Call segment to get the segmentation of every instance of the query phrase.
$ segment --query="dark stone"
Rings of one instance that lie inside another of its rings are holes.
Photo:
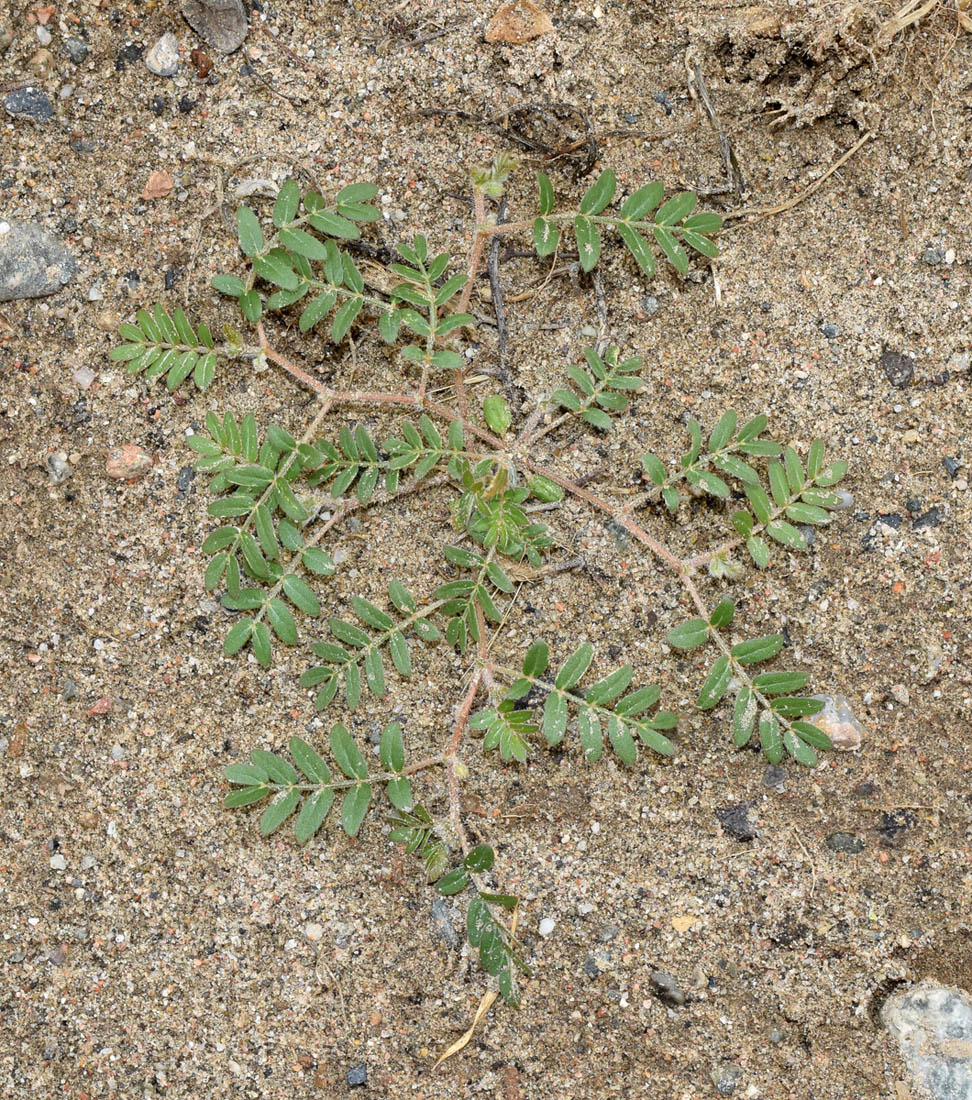
[[[4,97],[3,106],[10,115],[21,118],[26,118],[36,122],[42,122],[50,120],[53,116],[53,108],[46,92],[39,88],[30,86],[12,90]]]
[[[190,97],[184,95],[179,101],[178,105],[180,112],[186,114],[191,112],[196,105],[197,101],[189,98]]]
[[[914,529],[918,530],[940,526],[942,518],[938,508],[933,506],[923,514],[914,519],[913,524]]]
[[[821,331],[824,336],[829,339],[834,339],[839,336],[840,331],[838,326],[832,323],[825,323],[821,325]]]
[[[749,805],[747,801],[732,806],[716,809],[716,815],[723,828],[728,834],[741,841],[752,841],[758,834],[748,817]]]
[[[880,514],[878,518],[883,524],[896,530],[900,528],[902,521],[902,517],[894,513],[889,514]]]
[[[181,7],[183,16],[192,28],[209,46],[225,54],[233,53],[244,42],[248,29],[248,18],[241,0],[183,0]]]
[[[585,959],[583,966],[584,972],[592,981],[597,979],[601,973],[596,960],[593,955],[588,955]]]
[[[672,114],[674,106],[668,94],[664,91],[653,93],[652,98],[664,108],[666,116],[668,116]]]
[[[57,236],[42,227],[30,223],[18,222],[7,223],[0,220],[0,227],[7,226],[6,232],[0,229],[0,302],[47,296],[58,291],[77,274],[77,264],[75,258],[65,247]]]
[[[187,492],[196,475],[195,469],[192,465],[181,468],[177,480],[177,492],[182,493]]]
[[[786,770],[778,765],[769,765],[764,772],[763,781],[764,786],[771,788],[782,789],[786,778]]]
[[[62,47],[63,52],[74,64],[79,65],[85,61],[90,53],[90,46],[83,40],[75,37],[71,37],[64,40]]]
[[[167,268],[164,274],[164,289],[168,291],[174,288],[176,280],[176,271],[172,268]]]
[[[161,116],[165,110],[166,106],[166,100],[164,96],[159,95],[155,95],[151,102],[151,109],[156,116]]]
[[[909,498],[906,503],[907,510],[911,513],[917,513],[921,511],[923,506],[922,501],[918,498]]]
[[[902,388],[910,384],[914,377],[914,361],[911,357],[885,348],[880,358],[879,363],[890,383],[897,388]]]
[[[116,55],[115,64],[116,71],[124,71],[128,63],[140,60],[144,53],[144,47],[138,45],[129,41]]]
[[[913,811],[901,809],[890,811],[881,811],[881,823],[877,829],[882,845],[886,847],[897,847],[901,842],[902,838],[901,834],[916,824],[916,818]]]
[[[358,1065],[347,1072],[347,1082],[350,1087],[356,1087],[364,1085],[367,1080],[367,1067],[364,1065]]]
[[[942,461],[943,466],[950,478],[954,479],[956,478],[961,467],[961,464],[957,458],[946,456]]]
[[[852,796],[858,798],[868,798],[875,794],[879,789],[878,785],[872,782],[864,782],[854,787],[851,792]]]
[[[658,998],[668,1003],[680,1006],[686,1004],[686,997],[677,980],[671,975],[666,972],[654,969],[649,976],[655,993]]]
[[[853,854],[860,852],[866,847],[865,842],[860,838],[852,834],[841,832],[836,832],[829,835],[826,840],[826,844],[831,850]]]

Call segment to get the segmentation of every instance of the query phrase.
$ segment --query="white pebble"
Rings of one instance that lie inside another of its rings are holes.
[[[324,929],[319,923],[308,923],[304,930],[306,938],[312,942],[319,942],[323,936]]]
[[[553,932],[555,928],[555,921],[549,917],[542,920],[539,925],[539,934],[544,937],[550,936]]]
[[[50,867],[55,870],[64,871],[67,867],[67,861],[63,854],[58,853],[50,858]]]

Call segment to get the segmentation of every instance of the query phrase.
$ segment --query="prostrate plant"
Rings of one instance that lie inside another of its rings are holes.
[[[354,837],[383,789],[391,818],[391,838],[417,857],[439,894],[470,893],[466,934],[505,1000],[517,1001],[516,971],[526,968],[514,933],[517,899],[496,887],[493,847],[467,841],[458,784],[469,775],[462,748],[470,731],[481,732],[484,752],[521,765],[540,748],[576,742],[591,766],[609,749],[624,766],[634,765],[640,748],[671,756],[678,715],[660,707],[661,688],[637,683],[629,663],[585,684],[596,657],[590,642],[555,657],[539,638],[515,666],[493,659],[493,637],[516,612],[520,590],[555,568],[556,532],[537,519],[541,511],[553,514],[567,495],[610,518],[677,575],[697,616],[668,632],[669,645],[687,651],[710,643],[719,651],[699,691],[697,706],[707,712],[734,694],[729,720],[735,745],[742,747],[756,734],[767,758],[811,765],[830,741],[810,720],[822,704],[802,694],[808,679],[802,672],[752,671],[781,652],[781,634],[749,639],[736,634],[735,604],[725,597],[710,608],[696,582],[702,576],[734,581],[745,566],[732,555],[742,547],[758,568],[769,566],[771,542],[790,552],[808,549],[800,525],[827,523],[845,499],[832,488],[847,470],[841,461],[825,466],[822,442],[813,442],[804,464],[795,450],[765,438],[765,415],[740,425],[731,409],[713,426],[706,443],[699,423],[689,419],[690,447],[673,469],[651,451],[641,458],[649,490],[626,509],[589,491],[537,457],[539,440],[557,431],[608,431],[647,384],[638,357],[622,358],[617,348],[583,350],[585,365],[569,366],[564,383],[541,397],[513,435],[513,413],[502,394],[488,394],[474,414],[465,380],[470,295],[486,242],[498,234],[529,233],[541,259],[562,247],[564,228],[574,233],[581,269],[591,271],[602,257],[602,230],[615,230],[645,275],[656,272],[655,249],[681,274],[688,270],[688,249],[715,259],[719,216],[695,212],[696,196],[684,192],[664,202],[660,183],[642,186],[608,214],[618,186],[613,171],[603,171],[574,210],[557,213],[551,180],[539,174],[539,211],[533,219],[499,225],[486,213],[486,200],[502,195],[512,163],[502,158],[473,174],[474,222],[466,271],[452,273],[449,254],[432,255],[424,236],[398,245],[395,263],[360,270],[351,253],[364,225],[378,220],[373,184],[351,184],[329,201],[289,180],[279,191],[269,228],[246,206],[236,213],[245,273],[216,275],[213,286],[235,300],[244,321],[255,327],[255,345],[229,325],[218,345],[207,325],[191,326],[182,310],[140,310],[112,357],[174,389],[190,377],[204,390],[221,358],[273,362],[320,397],[320,412],[299,440],[280,424],[259,431],[254,415],[206,414],[206,432],[188,439],[210,481],[209,514],[219,522],[204,541],[206,588],[222,591],[222,606],[238,615],[223,641],[227,656],[248,648],[260,665],[270,665],[275,643],[297,646],[306,630],[312,657],[300,680],[320,710],[337,705],[352,714],[366,692],[380,700],[393,677],[409,678],[416,666],[428,667],[427,649],[444,643],[463,657],[467,674],[448,737],[437,755],[409,763],[402,726],[390,721],[380,738],[380,769],[374,771],[344,724],[330,730],[327,759],[299,737],[290,740],[291,759],[261,749],[226,769],[228,808],[265,803],[259,829],[267,836],[293,817],[297,842],[308,843],[340,804],[340,827]],[[325,546],[327,536],[356,511],[391,504],[404,509],[411,494],[444,487],[452,491],[451,530],[442,538],[440,571],[449,579],[420,594],[392,578],[383,607],[357,594],[345,615],[329,610],[326,581],[338,568]],[[293,315],[306,338],[328,317],[330,343],[340,343],[365,322],[400,350],[405,381],[396,392],[341,390],[322,383],[270,344],[263,323],[276,314]],[[701,495],[729,514],[726,538],[706,552],[682,559],[634,517],[641,508],[664,527],[688,494]],[[395,431],[380,441],[360,422],[341,419],[328,437],[321,426],[348,405],[398,413]],[[414,797],[410,775],[443,770],[448,811],[438,818]],[[453,399],[432,399],[431,385]],[[450,690],[443,682],[442,714]]]

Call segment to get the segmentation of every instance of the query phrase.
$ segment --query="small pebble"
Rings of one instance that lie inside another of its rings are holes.
[[[49,858],[50,869],[62,871],[67,868],[67,861],[64,855],[60,853],[58,853]]]
[[[909,705],[910,701],[910,693],[908,689],[905,685],[899,683],[891,686],[890,692],[894,700],[903,705]]]
[[[305,927],[304,932],[307,939],[312,942],[317,942],[321,940],[323,936],[324,930],[322,925],[318,923],[308,923]]]
[[[112,747],[110,754],[113,761],[118,762],[125,758],[125,751],[124,747],[116,743]]]
[[[152,469],[153,459],[151,455],[140,447],[134,444],[129,444],[109,450],[106,462],[106,472],[109,477],[120,480],[130,480],[142,477]]]
[[[69,678],[63,681],[60,691],[63,699],[70,700],[77,698],[78,694],[78,688],[74,681]]]
[[[846,853],[855,854],[863,850],[866,846],[864,841],[860,838],[852,834],[841,832],[836,832],[829,835],[826,839],[826,846],[832,850]]]
[[[67,480],[71,475],[73,471],[68,463],[66,454],[62,452],[55,453],[51,452],[45,458],[45,465],[52,484],[60,484]]]
[[[181,8],[183,16],[192,28],[207,44],[222,53],[229,54],[239,48],[246,36],[249,26],[248,14],[241,0],[220,0],[219,4],[208,0],[182,0]]]
[[[753,840],[758,834],[748,817],[749,805],[746,801],[735,805],[717,809],[716,815],[726,833],[743,842]]]
[[[910,384],[914,377],[914,361],[911,357],[885,348],[880,358],[879,363],[885,375],[890,383],[897,388],[902,388]]]
[[[179,67],[179,57],[178,42],[174,34],[170,32],[163,35],[145,54],[144,62],[149,71],[159,76],[168,77],[175,75]]]
[[[818,694],[810,697],[824,702],[824,709],[812,717],[812,724],[819,728],[831,741],[835,749],[847,751],[859,748],[861,743],[863,726],[855,717],[846,698],[838,694]]]
[[[7,93],[3,100],[3,105],[7,113],[15,117],[24,118],[37,122],[44,122],[50,120],[53,116],[53,108],[49,98],[44,90],[31,86],[15,89]]]
[[[51,44],[52,38],[51,32],[44,26],[38,25],[36,29],[37,37],[42,46],[48,46]]]
[[[932,507],[921,515],[914,519],[913,526],[915,530],[919,530],[931,528],[939,526],[941,522],[941,513],[937,507]]]
[[[62,45],[63,52],[74,64],[79,65],[85,61],[90,52],[90,47],[84,40],[74,37],[65,39]]]
[[[367,1080],[367,1069],[365,1065],[358,1065],[347,1072],[347,1082],[350,1087],[354,1087],[363,1086]]]
[[[927,246],[922,255],[922,261],[930,266],[935,266],[942,263],[944,256],[940,249],[934,246]]]
[[[95,373],[88,366],[83,366],[75,369],[72,373],[72,377],[77,384],[85,391],[91,386],[95,379]]]
[[[658,970],[653,970],[650,975],[650,980],[656,995],[662,1000],[675,1005],[685,1005],[686,997],[677,980],[671,975],[666,972]]]
[[[763,785],[769,788],[773,788],[782,791],[784,788],[786,776],[786,770],[778,765],[771,765],[766,768],[763,777]]]
[[[553,932],[555,928],[555,921],[551,918],[547,917],[540,921],[538,930],[540,935],[544,937],[550,936]]]
[[[103,716],[108,714],[111,710],[113,706],[113,698],[106,696],[96,701],[87,711],[88,716]]]
[[[643,298],[641,304],[642,313],[648,318],[655,316],[659,312],[660,304],[657,298],[649,295]]]
[[[956,458],[947,456],[942,459],[942,464],[946,472],[953,480],[956,478],[961,467],[961,462]]]

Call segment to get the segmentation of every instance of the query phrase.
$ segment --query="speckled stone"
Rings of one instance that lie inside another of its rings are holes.
[[[942,986],[929,979],[887,999],[881,1013],[881,1021],[896,1040],[917,1088],[934,1100],[972,1100],[972,996],[964,990]]]
[[[5,221],[0,216],[0,302],[48,296],[58,291],[76,275],[78,269],[75,258],[56,235],[41,227],[30,223]]]

